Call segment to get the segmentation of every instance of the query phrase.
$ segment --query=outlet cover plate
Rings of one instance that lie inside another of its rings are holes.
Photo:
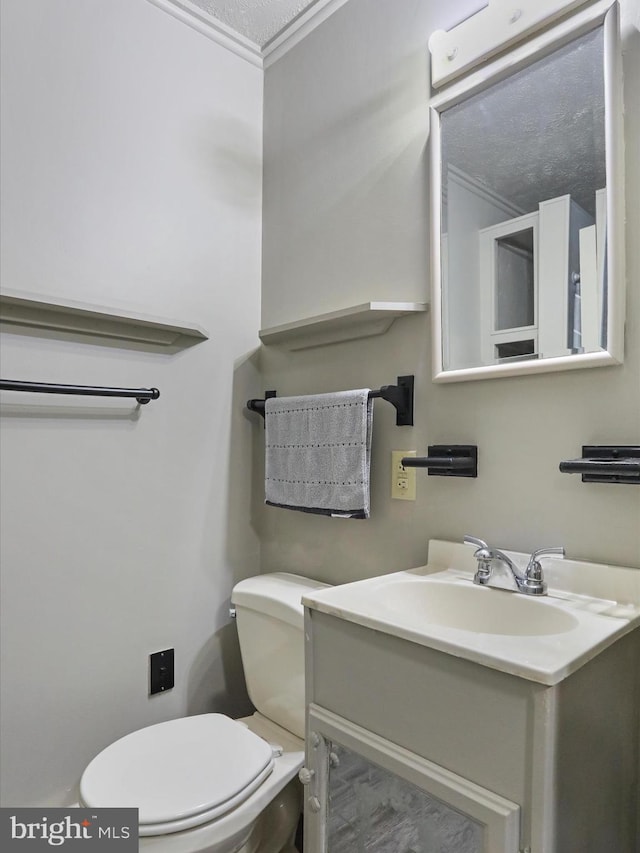
[[[393,450],[392,454],[391,477],[391,498],[399,500],[412,501],[416,501],[416,469],[412,468],[406,468],[402,465],[401,461],[403,457],[412,456],[416,456],[416,450]]]

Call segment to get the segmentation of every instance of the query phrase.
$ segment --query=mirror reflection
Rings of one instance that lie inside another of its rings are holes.
[[[441,276],[442,280],[443,368],[449,370],[606,350],[607,306],[604,42],[602,26],[440,113],[442,186]]]

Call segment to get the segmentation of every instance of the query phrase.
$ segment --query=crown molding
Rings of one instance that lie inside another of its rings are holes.
[[[266,43],[262,49],[262,53],[265,69],[296,45],[333,14],[349,1],[347,0],[316,0],[316,2],[295,18],[279,33]]]
[[[262,47],[243,36],[219,20],[198,7],[189,0],[147,0],[152,4],[259,68],[267,68],[297,44],[335,12],[349,0],[318,0],[294,19],[275,36]]]
[[[259,46],[187,0],[147,0],[152,4],[208,38],[259,68],[263,68],[263,54]]]

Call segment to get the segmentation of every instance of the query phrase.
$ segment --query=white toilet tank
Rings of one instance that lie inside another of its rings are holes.
[[[245,579],[234,587],[231,600],[236,609],[236,618],[241,652],[248,692],[252,702],[259,713],[301,738],[304,738],[305,706],[304,661],[304,610],[300,598],[309,591],[324,588],[328,585],[290,573],[272,573]]]

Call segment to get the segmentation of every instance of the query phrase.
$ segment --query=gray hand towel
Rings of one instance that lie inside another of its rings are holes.
[[[369,482],[371,437],[372,429],[372,401],[369,397],[369,388],[315,395],[267,398],[265,402],[265,495],[267,504],[295,510],[347,518],[368,518],[370,513]]]

